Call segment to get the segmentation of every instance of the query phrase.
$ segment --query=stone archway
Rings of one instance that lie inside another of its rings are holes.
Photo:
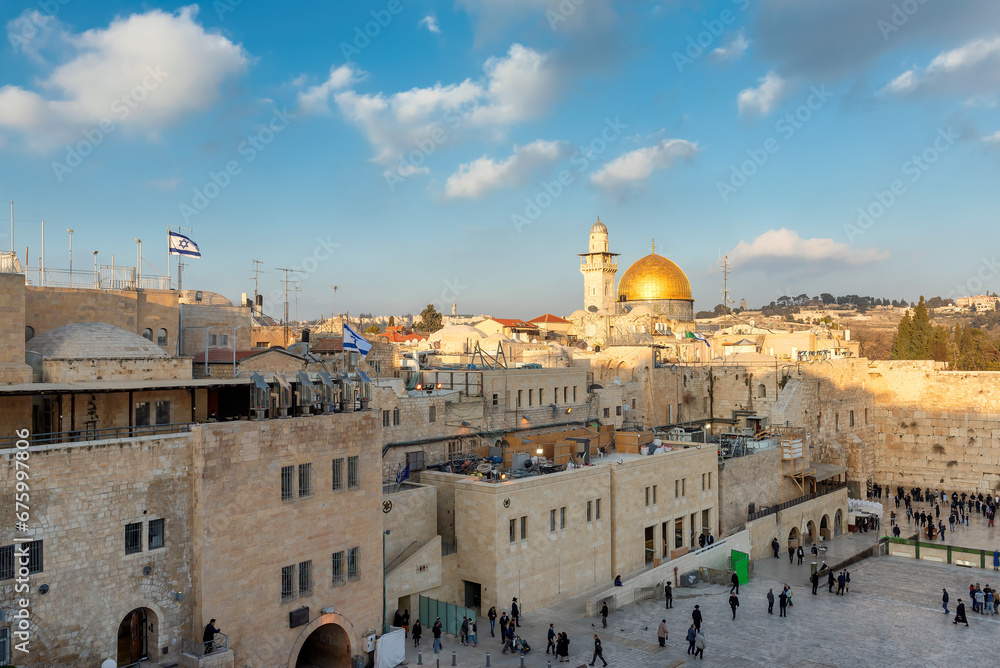
[[[841,509],[837,509],[834,520],[834,537],[841,535],[843,531],[843,514]]]
[[[829,514],[824,514],[820,522],[820,536],[822,540],[828,540],[831,538],[830,529]]]
[[[800,543],[800,533],[797,527],[792,527],[789,533],[788,538],[788,547],[798,547]]]
[[[144,660],[156,655],[158,622],[156,613],[151,609],[144,607],[138,607],[127,613],[118,625],[116,640],[116,660],[119,665],[127,665]]]
[[[310,668],[314,667],[350,668],[352,656],[363,652],[360,638],[348,618],[336,613],[329,613],[320,616],[304,627],[294,643],[289,657],[288,668]]]
[[[813,520],[809,520],[806,525],[806,530],[803,537],[805,545],[810,545],[818,541],[818,533],[816,524]]]

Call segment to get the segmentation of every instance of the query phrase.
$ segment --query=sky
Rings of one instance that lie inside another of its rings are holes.
[[[729,255],[731,298],[760,306],[782,295],[855,294],[913,300],[919,295],[957,296],[1000,289],[996,226],[1000,129],[1000,4],[992,0],[702,0],[486,0],[301,3],[225,0],[190,5],[159,2],[42,0],[2,4],[6,38],[0,50],[0,208],[13,199],[16,253],[37,265],[45,220],[46,268],[67,268],[72,233],[76,270],[92,268],[94,250],[102,264],[136,264],[136,238],[143,239],[144,274],[167,273],[166,227],[181,228],[202,250],[184,269],[184,288],[220,292],[235,301],[254,290],[252,259],[260,260],[259,288],[268,313],[281,316],[285,268],[294,269],[299,319],[337,312],[412,313],[433,302],[441,311],[529,318],[548,312],[565,315],[583,306],[583,279],[578,268],[594,220],[606,222],[621,273],[651,248],[680,264],[691,280],[697,311],[722,302],[720,258]],[[9,226],[0,222],[0,249],[11,246]]]

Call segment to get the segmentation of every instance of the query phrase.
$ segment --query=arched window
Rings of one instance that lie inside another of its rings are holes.
[[[766,398],[766,386],[763,384],[759,384],[758,387],[758,398]]]
[[[168,336],[166,329],[160,328],[157,337],[157,344],[163,346],[167,345]]]
[[[25,342],[31,340],[35,335],[35,331],[33,327],[29,326],[25,326]]]
[[[152,341],[152,330],[149,328],[147,328],[143,331],[142,336],[148,340]]]

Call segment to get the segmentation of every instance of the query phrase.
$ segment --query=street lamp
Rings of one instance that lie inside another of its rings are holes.
[[[73,288],[72,267],[72,241],[73,229],[67,229],[69,236],[69,263],[70,283],[70,287]]]
[[[136,238],[135,241],[137,244],[137,258],[136,275],[135,273],[136,281],[136,287],[138,290],[141,286],[141,268],[142,256],[141,247],[142,243],[141,239]]]
[[[95,250],[93,253],[94,259],[94,285],[95,289],[99,289],[100,285],[99,284],[98,257],[98,251]]]

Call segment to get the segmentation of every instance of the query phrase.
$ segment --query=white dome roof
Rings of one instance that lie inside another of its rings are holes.
[[[486,334],[477,328],[467,325],[452,325],[441,329],[431,334],[428,340],[432,342],[440,341],[445,342],[464,341],[470,339],[482,340],[486,338]]]
[[[598,219],[592,226],[590,232],[591,234],[598,233],[602,233],[607,234],[608,230],[604,223],[603,223]]]
[[[169,354],[162,348],[146,338],[110,324],[97,322],[83,322],[70,324],[43,332],[25,343],[25,351],[39,354],[46,358],[58,360],[81,359],[135,359],[170,358]]]

